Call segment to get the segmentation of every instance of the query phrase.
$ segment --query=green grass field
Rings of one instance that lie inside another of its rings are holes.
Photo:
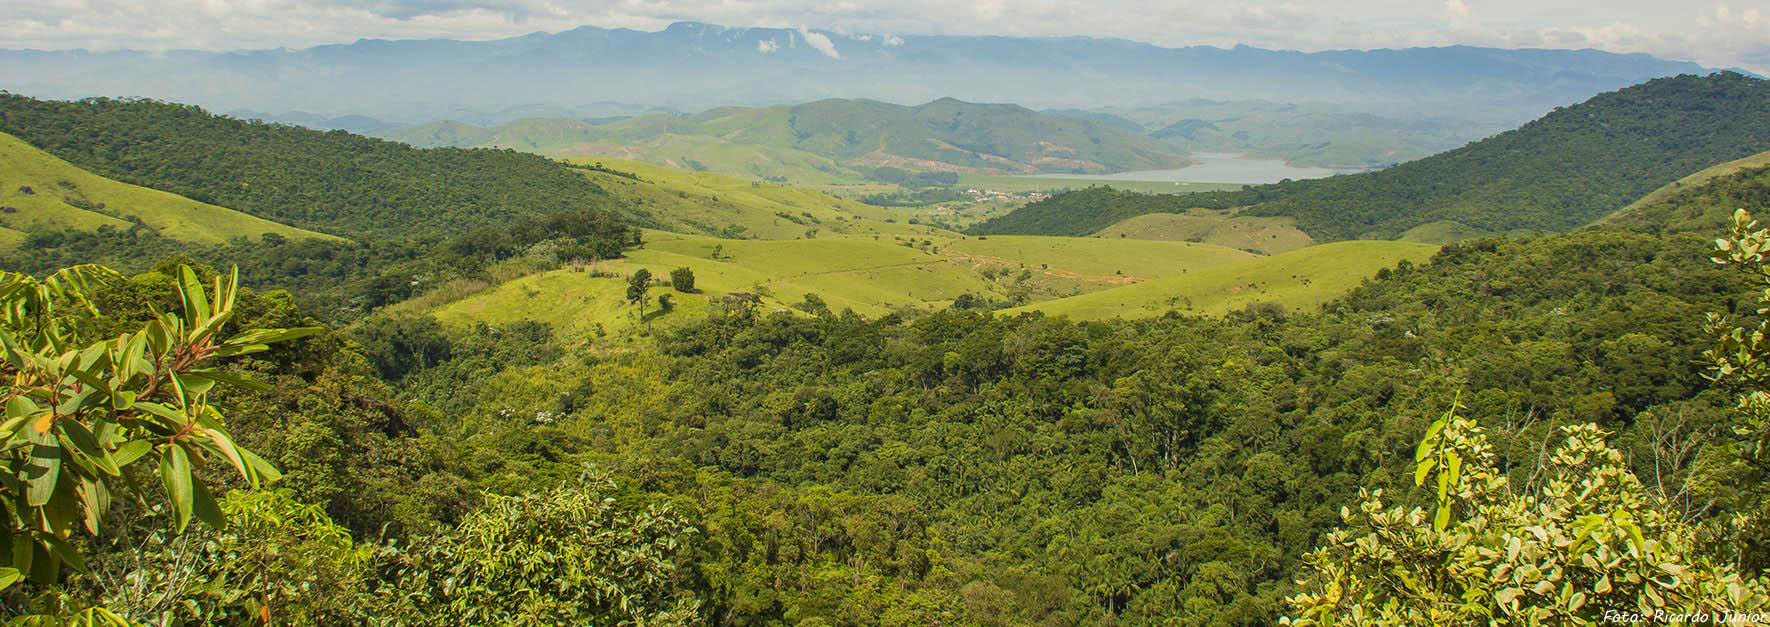
[[[1013,311],[1036,311],[1079,319],[1133,318],[1159,315],[1169,311],[1217,315],[1258,303],[1275,303],[1293,311],[1312,310],[1322,303],[1353,288],[1380,269],[1390,267],[1402,260],[1424,261],[1437,250],[1437,246],[1397,241],[1348,241],[1320,245],[1237,264],[1229,264],[1117,288],[1021,307]]]
[[[1297,228],[1295,218],[1240,216],[1227,211],[1194,209],[1183,213],[1157,213],[1130,217],[1099,231],[1093,237],[1109,239],[1186,241],[1206,243],[1269,254],[1278,254],[1313,245],[1315,240]]]
[[[190,242],[213,244],[237,237],[255,239],[268,232],[292,238],[310,237],[337,238],[268,221],[244,213],[168,193],[115,181],[86,171],[42,151],[11,135],[0,134],[0,224],[6,230],[0,234],[0,245],[16,245],[28,230],[68,228],[91,231],[105,226],[128,230],[131,216],[158,230],[163,236]]]
[[[834,312],[849,309],[868,315],[882,315],[899,308],[943,308],[963,293],[1000,298],[998,287],[963,263],[901,245],[891,236],[850,236],[800,240],[730,240],[653,231],[647,233],[647,245],[621,260],[606,261],[584,269],[565,268],[521,277],[436,307],[432,312],[444,324],[495,323],[529,319],[549,323],[564,337],[611,341],[629,339],[645,326],[625,299],[626,277],[643,267],[663,281],[674,268],[687,267],[695,272],[697,293],[683,294],[666,287],[655,289],[653,294],[670,294],[675,304],[672,313],[658,314],[654,306],[648,315],[652,327],[666,327],[705,316],[726,295],[741,292],[759,295],[765,312],[801,304],[807,294],[817,294]]]
[[[1423,262],[1437,247],[1389,240],[1332,243],[1268,257],[1202,244],[1045,237],[935,239],[931,245],[912,247],[893,237],[850,236],[808,240],[732,240],[653,232],[646,247],[625,258],[587,268],[567,268],[524,276],[434,308],[431,312],[449,326],[531,320],[550,323],[561,336],[592,344],[619,345],[634,341],[649,324],[654,331],[702,318],[727,295],[739,292],[760,295],[763,311],[788,310],[814,293],[836,312],[847,308],[866,315],[880,315],[897,309],[942,309],[962,294],[1002,300],[1016,284],[1009,273],[985,277],[987,268],[1022,268],[1040,280],[1070,280],[1069,287],[1092,290],[1080,295],[1041,302],[1004,312],[1036,311],[1082,319],[1155,316],[1170,310],[1215,316],[1256,303],[1276,303],[1292,310],[1310,310],[1356,286],[1367,277],[1404,259]],[[644,267],[661,279],[678,266],[695,270],[697,293],[683,294],[661,286],[653,294],[670,294],[675,306],[668,313],[651,306],[644,321],[625,299],[625,277]],[[1142,274],[1125,277],[1105,271],[1121,265]],[[1116,245],[1118,256],[1093,255]]]
[[[1118,241],[1101,239],[1046,236],[974,236],[935,240],[940,255],[981,264],[997,264],[1019,268],[1042,268],[1115,282],[1130,282],[1175,275],[1191,270],[1254,260],[1257,256],[1248,252],[1216,245],[1186,242],[1136,240]]]
[[[669,231],[768,239],[803,239],[814,229],[818,235],[845,234],[939,234],[948,232],[907,223],[907,211],[875,207],[806,187],[748,180],[710,172],[695,172],[640,162],[599,158],[573,158],[567,162],[583,165],[600,163],[606,168],[639,175],[641,181],[593,170],[582,171],[613,194],[639,208],[644,217]]]
[[[655,165],[693,171],[710,171],[758,179],[783,179],[795,185],[823,185],[863,182],[862,175],[853,168],[826,157],[796,148],[736,143],[713,136],[667,134],[628,142],[603,140],[564,144],[527,149],[542,154],[592,160],[599,158],[646,162]],[[521,146],[509,146],[521,150]]]
[[[1398,239],[1404,241],[1428,244],[1442,245],[1462,240],[1487,236],[1492,234],[1454,221],[1436,221],[1414,227],[1402,233]]]

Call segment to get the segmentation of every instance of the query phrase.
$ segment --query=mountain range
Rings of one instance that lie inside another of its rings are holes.
[[[369,39],[311,48],[231,51],[0,51],[0,86],[11,92],[40,97],[130,96],[174,100],[217,110],[303,111],[326,118],[357,114],[407,124],[507,111],[570,111],[608,109],[596,103],[634,103],[621,109],[667,106],[689,111],[730,104],[767,105],[842,97],[906,103],[953,97],[968,101],[1015,102],[1038,109],[1153,105],[1191,98],[1254,99],[1354,104],[1373,113],[1408,117],[1437,116],[1515,123],[1604,91],[1663,76],[1704,71],[1694,63],[1590,50],[1500,49],[1464,46],[1311,52],[1201,46],[1173,48],[1119,39],[857,34],[779,28],[737,28],[685,21],[655,32],[589,27],[488,41]]]
[[[1097,172],[1178,167],[1187,163],[1178,149],[1118,125],[1069,116],[1045,114],[1016,105],[970,103],[946,97],[917,106],[901,106],[873,100],[829,99],[798,105],[757,108],[723,107],[692,115],[659,113],[600,123],[566,118],[530,118],[487,129],[456,121],[443,121],[377,134],[420,147],[495,147],[554,155],[609,155],[634,158],[686,169],[709,169],[759,178],[817,180],[827,177],[859,179],[878,166],[925,171],[959,171],[993,173]]]

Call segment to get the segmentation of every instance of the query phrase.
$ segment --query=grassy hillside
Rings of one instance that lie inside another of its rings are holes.
[[[1282,253],[1314,244],[1313,238],[1296,228],[1294,219],[1286,217],[1262,217],[1238,215],[1231,211],[1196,209],[1180,213],[1152,213],[1128,218],[1098,231],[1092,237],[1112,239],[1153,240],[1199,242],[1270,254]]]
[[[203,244],[219,244],[234,238],[256,239],[269,232],[288,238],[337,238],[280,224],[222,207],[188,199],[177,195],[123,183],[92,174],[36,148],[12,136],[0,133],[0,222],[15,242],[25,231],[66,228],[87,231],[103,227],[125,230],[134,227],[133,219],[159,232],[163,237]]]
[[[1004,296],[994,284],[964,263],[897,243],[892,237],[836,237],[807,240],[734,240],[648,231],[646,246],[619,260],[603,262],[584,270],[568,268],[522,277],[436,307],[431,311],[446,324],[532,320],[551,323],[562,336],[592,341],[599,337],[628,338],[645,326],[625,298],[625,277],[644,267],[661,279],[680,266],[694,270],[698,293],[686,294],[658,287],[653,294],[669,294],[676,305],[670,313],[649,312],[652,327],[682,324],[702,317],[728,294],[741,292],[760,296],[764,312],[803,303],[807,294],[814,294],[835,312],[845,309],[876,316],[901,308],[943,308],[963,294],[998,298]],[[422,298],[403,309],[423,309]]]
[[[972,227],[969,232],[976,234],[1005,234],[1082,236],[1093,234],[1129,218],[1155,213],[1181,214],[1193,209],[1227,210],[1235,207],[1249,199],[1249,192],[1231,191],[1180,194],[1145,194],[1103,185],[1058,194],[1030,203],[1015,211]]]
[[[568,162],[589,167],[579,170],[637,218],[655,227],[672,231],[739,238],[796,239],[823,234],[942,233],[927,227],[908,224],[908,211],[876,207],[800,186],[746,180],[709,172],[694,172],[640,162],[579,157]],[[599,164],[605,169],[590,169]]]
[[[692,115],[652,114],[601,124],[562,119],[523,119],[493,129],[463,128],[459,122],[436,123],[385,133],[387,137],[421,146],[492,146],[558,156],[606,156],[749,176],[820,184],[858,180],[874,167],[889,166],[907,169],[982,173],[1099,172],[1176,167],[1185,163],[1176,150],[1150,138],[1108,124],[1032,111],[1015,105],[979,104],[943,99],[912,107],[867,100],[829,99],[793,106],[758,108],[726,107]]]
[[[1437,250],[1436,246],[1403,242],[1377,241],[1355,241],[1320,245],[1241,263],[1215,267],[1113,289],[1030,305],[1011,311],[1036,311],[1084,320],[1157,316],[1170,311],[1214,315],[1261,303],[1275,303],[1291,310],[1311,310],[1359,285],[1364,280],[1402,261],[1423,262]]]
[[[602,262],[588,268],[566,268],[525,276],[455,298],[421,297],[395,309],[431,312],[449,326],[529,320],[550,323],[566,337],[593,343],[626,343],[646,326],[669,327],[701,319],[730,293],[758,294],[765,309],[791,309],[813,294],[835,312],[847,309],[874,316],[901,309],[947,308],[964,295],[981,302],[1005,302],[1017,296],[1043,302],[1007,311],[1039,311],[1085,319],[1152,316],[1170,309],[1216,315],[1254,303],[1274,302],[1293,309],[1306,309],[1351,290],[1365,278],[1401,260],[1423,261],[1437,247],[1399,242],[1344,242],[1264,257],[1220,246],[1182,242],[1025,236],[969,237],[834,236],[808,240],[735,240],[648,231],[646,246],[619,260]],[[625,277],[644,267],[660,278],[679,266],[695,271],[697,294],[670,293],[675,307],[668,313],[650,309],[645,321],[625,299]]]
[[[1251,187],[1238,192],[1210,192],[1157,201],[1082,191],[1054,197],[974,228],[979,233],[1086,234],[1134,215],[1198,207],[1224,208],[1246,206],[1245,215],[1295,218],[1300,229],[1319,240],[1396,238],[1421,225],[1446,222],[1469,232],[1566,231],[1588,224],[1679,178],[1707,167],[1752,155],[1770,145],[1770,82],[1728,72],[1703,77],[1687,76],[1654,80],[1562,108],[1526,125],[1458,149],[1374,172]],[[1424,235],[1438,237],[1453,231],[1447,223]]]

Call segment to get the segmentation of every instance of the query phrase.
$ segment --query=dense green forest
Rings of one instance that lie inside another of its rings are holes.
[[[1751,315],[1754,277],[1711,262],[1712,241],[1728,225],[1703,219],[1659,229],[1598,229],[1557,236],[1450,244],[1427,264],[1399,266],[1315,314],[1260,306],[1224,317],[1080,323],[1033,315],[1006,317],[961,310],[870,319],[822,310],[814,316],[733,308],[655,338],[653,350],[608,352],[560,342],[544,324],[448,329],[427,318],[374,317],[349,330],[330,329],[251,356],[218,357],[217,383],[251,375],[265,388],[215,386],[204,400],[225,414],[231,439],[281,474],[259,492],[224,463],[198,468],[214,497],[196,497],[187,531],[178,495],[117,498],[99,536],[78,531],[68,541],[85,563],[11,587],[0,601],[9,612],[69,613],[99,605],[123,617],[235,622],[268,615],[287,622],[486,623],[681,622],[727,624],[1268,624],[1292,611],[1298,580],[1323,563],[1306,559],[1366,487],[1399,504],[1430,506],[1432,495],[1414,488],[1417,443],[1449,406],[1479,421],[1489,471],[1527,485],[1563,427],[1595,422],[1648,484],[1638,489],[1666,511],[1704,522],[1762,511],[1761,466],[1743,462],[1733,392],[1707,382],[1705,313]],[[164,265],[127,279],[91,280],[95,315],[65,307],[70,344],[94,342],[158,320],[151,311],[193,311],[188,294],[216,275]],[[301,328],[315,325],[286,292],[239,291],[230,328]],[[1749,529],[1706,537],[1751,574],[1770,562]],[[1764,178],[1737,175],[1686,192],[1687,199],[1759,197]],[[145,580],[168,594],[144,595],[128,582]]]
[[[1599,95],[1583,103],[1556,110],[1524,126],[1454,150],[1374,172],[1250,187],[1238,192],[1220,192],[1132,201],[1098,192],[1071,192],[1076,198],[1053,197],[972,228],[978,234],[1089,234],[1111,223],[1108,219],[1197,207],[1218,208],[1245,206],[1248,216],[1295,216],[1301,229],[1320,240],[1397,237],[1414,226],[1447,220],[1488,233],[1562,232],[1583,226],[1682,176],[1708,166],[1761,152],[1770,142],[1770,82],[1733,73],[1720,74],[1666,78]]]

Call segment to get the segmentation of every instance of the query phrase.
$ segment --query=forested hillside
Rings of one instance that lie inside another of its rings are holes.
[[[1468,146],[1375,172],[1251,187],[1241,192],[1140,201],[1119,209],[1105,195],[1035,204],[974,228],[977,233],[1086,234],[1107,218],[1170,208],[1244,206],[1246,215],[1296,217],[1299,227],[1319,240],[1398,237],[1411,228],[1434,223],[1451,223],[1486,233],[1567,231],[1589,223],[1678,178],[1708,166],[1761,152],[1770,142],[1770,82],[1731,73],[1658,79],[1556,110],[1538,120]]]
[[[509,151],[444,149],[420,150],[398,143],[339,132],[322,132],[298,127],[247,122],[205,112],[196,107],[144,100],[52,101],[0,93],[0,130],[79,166],[108,177],[226,207],[285,224],[351,238],[371,237],[377,241],[443,237],[471,226],[492,225],[575,210],[612,209],[604,193],[587,179],[541,157]]]
[[[199,226],[137,208],[148,228],[98,228],[94,225],[50,223],[35,225],[12,247],[0,251],[0,268],[40,274],[78,263],[101,263],[138,273],[173,255],[217,266],[240,264],[247,285],[291,289],[312,312],[332,320],[349,319],[461,276],[479,276],[493,265],[530,251],[554,264],[577,259],[608,259],[639,240],[629,222],[645,223],[642,212],[621,204],[579,170],[537,156],[507,151],[447,149],[425,150],[356,135],[240,121],[187,106],[144,100],[47,101],[0,93],[0,130],[31,143],[21,154],[38,149],[92,172],[145,188],[138,195],[163,205],[178,197],[152,191],[176,193],[214,213],[235,215],[253,225],[279,223],[340,237],[301,237],[302,229],[253,226],[247,232],[222,230],[226,237],[186,237],[173,227],[223,229],[228,223],[218,218]],[[81,188],[78,175],[68,173],[39,196],[65,197]],[[29,217],[15,212],[0,219]],[[123,204],[106,210],[131,211]]]
[[[87,232],[103,229],[117,230],[150,229],[165,237],[200,244],[218,244],[234,239],[258,240],[266,235],[283,238],[329,238],[322,235],[172,194],[116,181],[92,174],[33,147],[12,136],[0,132],[0,229],[0,245],[15,246],[31,234],[66,229]]]

